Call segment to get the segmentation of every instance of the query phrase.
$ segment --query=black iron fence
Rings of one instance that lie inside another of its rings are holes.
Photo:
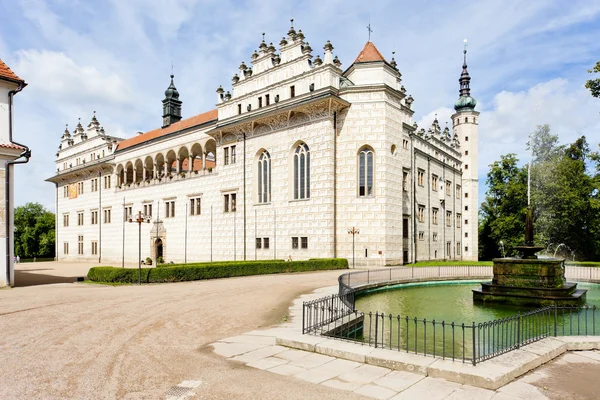
[[[355,294],[358,289],[381,283],[389,283],[437,278],[484,278],[492,275],[492,266],[453,266],[448,267],[393,268],[363,271],[343,274],[339,278],[339,294],[303,303],[303,333],[319,334],[337,339],[357,342],[369,346],[466,362],[478,363],[550,336],[595,335],[600,332],[600,323],[596,306],[573,307],[555,306],[544,307],[501,319],[479,323],[448,322],[411,316],[359,311],[355,309]],[[567,277],[574,279],[575,272],[583,275],[577,280],[589,280],[600,279],[600,273],[585,271],[567,271]]]

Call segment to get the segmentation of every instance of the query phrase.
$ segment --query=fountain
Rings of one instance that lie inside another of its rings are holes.
[[[524,244],[515,248],[522,254],[521,258],[499,258],[493,259],[493,278],[491,282],[481,283],[481,289],[473,289],[473,301],[484,303],[496,303],[521,306],[574,305],[584,305],[586,301],[586,290],[577,289],[577,283],[566,282],[565,275],[564,258],[550,258],[538,259],[535,253],[545,248],[541,246],[536,246],[534,243],[532,210],[530,204],[530,191],[528,183],[528,205],[526,215],[525,237]]]

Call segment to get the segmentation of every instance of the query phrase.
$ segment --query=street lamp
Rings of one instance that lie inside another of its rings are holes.
[[[360,233],[358,228],[352,227],[352,228],[348,230],[348,234],[352,234],[353,241],[352,242],[352,257],[353,261],[352,266],[353,270],[355,267],[355,235]]]
[[[138,224],[138,245],[139,249],[138,270],[138,282],[141,286],[141,224],[144,222],[151,223],[150,219],[151,217],[141,213],[141,211],[138,211],[138,214],[135,219],[129,218],[128,222],[132,223],[133,222],[137,222]]]

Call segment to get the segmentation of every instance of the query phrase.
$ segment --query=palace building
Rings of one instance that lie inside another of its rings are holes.
[[[277,47],[262,40],[249,65],[242,62],[232,81],[231,89],[217,88],[216,109],[182,119],[183,102],[172,78],[163,100],[162,127],[124,140],[107,134],[95,115],[85,129],[80,122],[72,132],[65,130],[56,156],[57,173],[47,180],[56,184],[56,253],[59,260],[90,260],[117,265],[122,261],[137,262],[140,240],[142,258],[161,259],[167,262],[340,257],[352,259],[354,253],[357,263],[376,262],[394,265],[426,260],[478,260],[478,114],[470,91],[465,49],[459,96],[452,119],[452,129],[440,127],[437,118],[427,131],[413,123],[413,97],[407,94],[394,57],[387,61],[370,40],[345,71],[330,42],[325,42],[323,55],[314,55],[302,32],[292,27]],[[141,226],[135,221],[140,211],[144,221]]]

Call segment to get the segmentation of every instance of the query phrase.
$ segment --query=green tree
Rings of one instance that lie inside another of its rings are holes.
[[[15,254],[25,258],[36,257],[54,257],[55,243],[55,217],[53,213],[48,211],[39,203],[28,203],[23,206],[16,207],[14,213],[15,243]]]
[[[524,236],[527,184],[527,169],[518,167],[518,160],[515,154],[502,155],[500,160],[491,164],[487,177],[488,189],[485,200],[481,206],[481,213],[479,233],[480,259],[489,259],[501,256],[501,242],[502,242],[507,256],[516,255],[514,247],[523,243]]]
[[[600,78],[594,78],[596,79],[591,79],[587,81],[586,82],[585,87],[589,89],[593,97],[600,98]],[[598,61],[594,67],[590,70],[587,71],[590,73],[600,73],[600,61]]]

